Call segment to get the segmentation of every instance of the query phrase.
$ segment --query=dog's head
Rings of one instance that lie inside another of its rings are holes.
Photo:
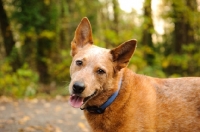
[[[124,43],[116,48],[111,50],[103,48],[98,47],[93,45],[92,32],[91,26],[89,20],[84,17],[76,29],[74,38],[71,44],[71,55],[73,58],[70,70],[71,81],[69,86],[69,90],[71,95],[69,103],[74,107],[80,108],[82,104],[87,102],[91,100],[91,99],[99,94],[104,91],[112,89],[114,84],[112,83],[118,83],[114,81],[114,77],[119,76],[117,74],[122,68],[126,67],[135,49],[136,45],[136,40],[130,40]]]

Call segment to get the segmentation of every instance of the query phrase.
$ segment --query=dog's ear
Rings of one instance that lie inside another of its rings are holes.
[[[135,40],[130,40],[128,41],[127,41],[122,44],[116,48],[113,49],[109,52],[111,53],[113,58],[113,63],[114,61],[116,65],[115,66],[116,69],[119,70],[127,66],[130,59],[135,50],[137,41]]]
[[[85,45],[89,44],[93,44],[92,34],[92,30],[91,25],[88,19],[89,18],[84,17],[81,21],[77,28],[75,32],[75,35],[73,41],[71,43],[71,55],[74,56],[78,51],[79,50],[85,46]]]

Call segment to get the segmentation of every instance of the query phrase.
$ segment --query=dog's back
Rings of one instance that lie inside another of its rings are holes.
[[[112,107],[117,111],[116,113],[121,115],[115,115],[121,123],[118,122],[118,125],[115,126],[116,130],[127,131],[155,131],[162,132],[166,131],[171,132],[195,132],[200,131],[200,78],[188,78],[166,79],[162,79],[150,77],[133,73],[133,72],[125,68],[123,76],[122,87],[119,96],[113,104]]]
[[[154,87],[156,91],[157,99],[156,104],[157,102],[157,110],[156,114],[157,118],[156,121],[157,121],[156,125],[158,131],[187,131],[187,132],[191,131],[195,132],[200,131],[200,79],[198,78],[178,78],[176,79],[162,79],[161,82],[154,84]]]

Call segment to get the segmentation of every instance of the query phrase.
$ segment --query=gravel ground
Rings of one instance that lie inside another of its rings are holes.
[[[79,109],[72,108],[68,103],[68,99],[60,96],[58,96],[54,99],[48,100],[40,99],[34,98],[36,99],[30,99],[16,100],[6,97],[2,96],[4,97],[0,97],[0,132],[87,132],[89,131],[88,126],[88,125],[82,111]]]

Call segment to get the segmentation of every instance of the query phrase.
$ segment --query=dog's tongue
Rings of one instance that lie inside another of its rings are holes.
[[[76,95],[71,95],[69,101],[69,103],[72,107],[76,108],[80,108],[83,103],[83,98]]]

